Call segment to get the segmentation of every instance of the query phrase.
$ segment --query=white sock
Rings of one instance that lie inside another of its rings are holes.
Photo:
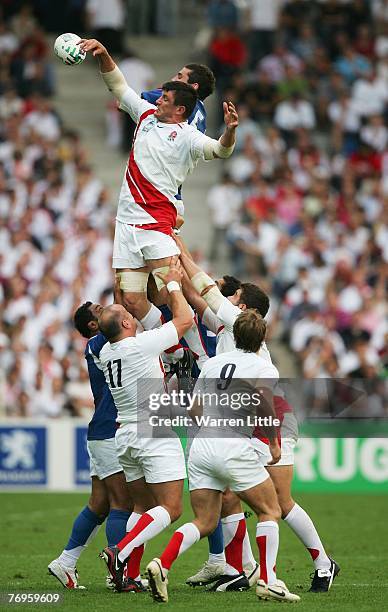
[[[126,527],[127,532],[131,531],[138,521],[141,518],[142,514],[136,512],[132,512],[128,519]],[[126,577],[127,576],[130,569],[129,567],[130,561],[128,561],[126,568],[124,571],[124,576]],[[135,580],[139,581],[141,578],[140,574],[134,578]],[[146,545],[143,545],[143,552],[144,550],[144,546]]]
[[[200,539],[200,533],[195,524],[190,522],[185,524],[176,530],[162,554],[160,558],[162,567],[167,571],[169,570],[173,562],[183,553]]]
[[[279,529],[278,524],[274,521],[262,521],[257,524],[256,535],[256,539],[259,550],[260,560],[260,577],[265,583],[270,585],[276,583],[276,562],[279,544]]]
[[[140,321],[145,331],[146,330],[150,330],[155,329],[161,327],[162,323],[161,316],[161,312],[155,305],[151,303],[150,308],[147,314]]]
[[[171,522],[170,516],[167,510],[161,506],[156,506],[142,515],[135,526],[123,539],[124,546],[121,547],[121,550],[118,556],[120,561],[124,562],[129,556],[134,548],[138,547],[157,535],[167,527]]]
[[[128,519],[126,527],[126,531],[128,532],[131,531],[138,521],[141,518],[142,514],[136,512],[132,512]]]
[[[225,554],[224,552],[220,553],[211,553],[209,552],[208,562],[212,564],[220,564],[225,563]]]
[[[329,569],[331,565],[330,560],[326,553],[317,531],[312,520],[305,510],[297,504],[295,504],[284,520],[299,538],[308,550],[313,560],[316,569]]]
[[[65,549],[58,558],[58,561],[63,565],[68,568],[75,568],[78,560],[81,554],[96,535],[101,525],[97,525],[92,531],[84,545],[80,545],[72,549]]]
[[[221,519],[222,525],[226,563],[224,574],[227,575],[237,575],[243,572],[243,543],[246,531],[246,523],[244,513],[237,513]]]
[[[68,550],[64,550],[58,558],[58,561],[64,566],[68,568],[72,568],[76,567],[77,562],[81,554],[85,548],[85,546],[78,546]]]
[[[257,566],[257,562],[253,554],[248,531],[247,528],[244,536],[242,556],[243,558],[243,568],[251,569],[251,571]]]

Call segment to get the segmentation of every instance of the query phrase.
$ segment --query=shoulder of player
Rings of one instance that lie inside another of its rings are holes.
[[[136,340],[141,342],[153,337],[162,335],[166,333],[173,328],[177,329],[171,319],[165,323],[161,326],[153,329],[142,331],[135,336]]]
[[[88,340],[85,351],[85,355],[91,354],[98,358],[102,349],[107,342],[106,337],[101,333],[99,333],[95,336],[94,336]]]
[[[122,356],[133,344],[135,337],[127,337],[117,342],[112,345],[111,343],[107,342],[102,348],[100,352],[100,360],[103,362],[113,358]]]
[[[217,313],[217,317],[218,317],[222,320],[224,315],[228,316],[228,319],[232,313],[233,314],[237,317],[238,315],[242,313],[242,310],[237,306],[230,301],[227,297],[223,296],[222,295],[222,300],[219,308]]]
[[[259,355],[255,354],[257,358],[257,362],[260,372],[260,377],[269,379],[274,378],[279,378],[280,375],[278,369],[273,364],[268,362],[269,361]]]

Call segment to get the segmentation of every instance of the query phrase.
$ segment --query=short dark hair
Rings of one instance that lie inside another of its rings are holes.
[[[240,349],[246,352],[256,353],[260,348],[265,338],[266,332],[266,322],[258,312],[256,309],[247,309],[238,316],[233,326],[233,333],[237,349]]]
[[[190,85],[186,83],[179,81],[170,81],[162,84],[162,89],[164,92],[173,91],[174,93],[174,101],[175,105],[180,106],[180,105],[185,106],[185,112],[183,116],[186,120],[192,113],[196,105],[198,98],[196,90]]]
[[[232,276],[226,275],[225,274],[222,278],[224,282],[220,288],[220,290],[223,296],[228,297],[229,297],[235,294],[237,290],[241,288],[241,281]]]
[[[92,321],[97,321],[97,319],[90,310],[90,306],[92,305],[92,301],[87,301],[79,307],[76,311],[74,315],[74,325],[77,330],[83,337],[88,338],[92,337],[94,335],[94,331],[90,330],[88,324]]]
[[[214,92],[216,80],[213,71],[207,66],[203,64],[192,63],[184,65],[190,72],[188,82],[189,84],[198,83],[198,97],[203,101],[210,95]]]
[[[241,290],[240,303],[245,304],[248,309],[256,309],[260,314],[263,318],[267,315],[269,308],[270,304],[268,295],[261,289],[256,285],[252,283],[242,283],[241,286],[242,292]]]
[[[122,329],[121,323],[121,319],[113,314],[110,316],[103,316],[99,318],[99,328],[100,330],[108,341],[118,336]]]

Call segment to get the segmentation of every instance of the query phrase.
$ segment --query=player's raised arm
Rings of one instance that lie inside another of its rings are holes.
[[[199,158],[201,157],[207,161],[218,158],[226,159],[230,157],[234,150],[236,139],[236,130],[238,126],[238,114],[236,109],[232,102],[223,102],[225,128],[224,132],[218,140],[209,137],[202,134],[197,134],[193,135],[192,151],[195,157]]]
[[[174,237],[181,251],[180,259],[183,267],[191,281],[194,288],[205,301],[212,311],[216,314],[220,307],[224,299],[224,297],[213,279],[200,268],[193,260],[184,243],[180,237]]]
[[[178,338],[181,338],[187,330],[191,327],[193,323],[191,310],[182,292],[181,286],[182,276],[182,272],[180,268],[180,263],[177,257],[173,257],[171,261],[169,269],[165,275],[157,273],[158,277],[164,282],[170,295],[172,315],[172,322],[176,327]]]
[[[100,73],[107,87],[120,103],[120,107],[131,115],[132,119],[137,122],[141,112],[147,108],[153,108],[153,106],[144,100],[130,87],[121,71],[102,43],[95,39],[81,39],[78,43],[83,50],[92,54],[97,60],[99,65]]]

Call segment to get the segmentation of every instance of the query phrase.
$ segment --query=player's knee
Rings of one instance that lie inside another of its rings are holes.
[[[183,509],[182,506],[182,501],[178,500],[166,505],[165,506],[169,514],[171,519],[171,523],[172,523],[179,519],[182,514]]]
[[[292,497],[288,495],[289,496],[285,497],[279,496],[278,499],[281,510],[281,518],[284,519],[289,513],[292,509],[295,504],[295,502],[292,498]]]
[[[131,314],[133,316],[137,318],[142,318],[139,312],[142,312],[147,304],[147,295],[144,293],[123,293],[123,302],[124,306]]]
[[[269,505],[268,514],[272,516],[272,520],[279,521],[280,521],[282,515],[281,508],[278,502]]]
[[[223,493],[222,500],[222,517],[224,517],[242,512],[242,508],[240,499],[233,492],[228,489]]]
[[[101,496],[91,495],[89,499],[88,504],[89,509],[101,519],[105,518],[109,513],[110,507],[108,498]]]
[[[272,520],[278,522],[281,517],[281,509],[279,504],[276,498],[271,499],[263,500],[260,503],[259,507],[254,509],[260,520]]]
[[[110,503],[110,509],[114,509],[132,512],[133,508],[133,504],[128,496],[125,491],[116,491],[111,493],[109,497]]]
[[[213,533],[217,526],[218,522],[218,516],[214,517],[215,516],[205,516],[207,517],[200,518],[196,517],[194,521],[200,533],[201,538],[209,536]]]

